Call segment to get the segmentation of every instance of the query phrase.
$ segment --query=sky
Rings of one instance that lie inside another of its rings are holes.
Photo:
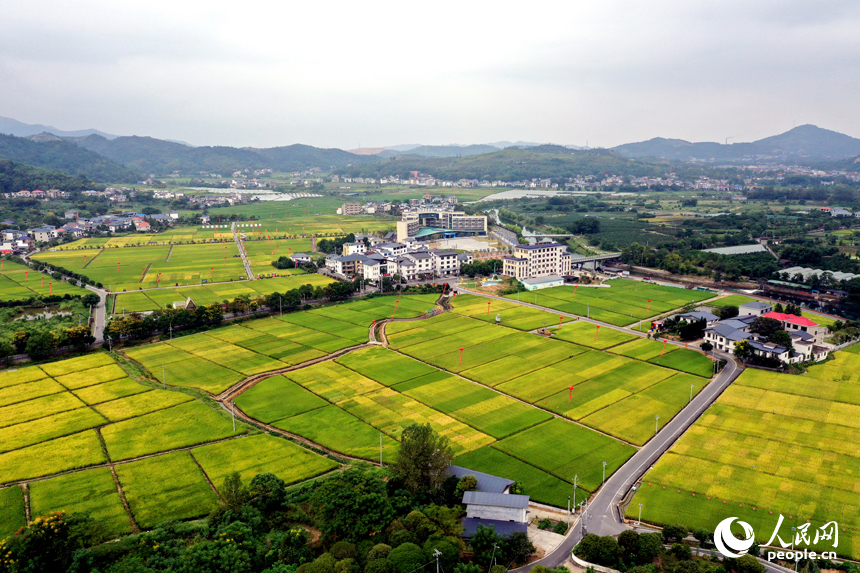
[[[696,141],[753,141],[809,123],[860,138],[860,116],[856,104],[860,78],[860,3],[855,0],[613,0],[388,2],[286,1],[32,0],[5,3],[0,24],[0,116],[72,130],[92,128],[119,135],[143,135],[195,144],[267,147],[297,143],[347,149],[418,143],[435,145],[517,141],[609,147],[659,136]]]

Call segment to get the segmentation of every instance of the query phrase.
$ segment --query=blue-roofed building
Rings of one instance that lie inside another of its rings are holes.
[[[470,469],[451,465],[448,469],[451,475],[461,479],[466,476],[474,476],[477,480],[476,491],[487,493],[508,494],[515,481]]]

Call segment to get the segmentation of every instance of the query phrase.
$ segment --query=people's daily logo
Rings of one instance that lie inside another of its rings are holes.
[[[744,531],[745,539],[737,539],[731,531],[731,525],[738,517],[731,517],[725,519],[718,524],[714,532],[714,543],[718,551],[726,557],[737,558],[747,553],[754,543],[755,539],[753,529],[749,524],[743,521],[737,521],[737,523]]]
[[[817,545],[821,542],[827,541],[832,542],[833,548],[837,548],[839,527],[833,520],[813,530],[811,523],[807,522],[791,528],[793,536],[786,540],[782,539],[779,534],[784,521],[783,515],[779,515],[778,521],[770,538],[763,546],[769,549],[767,553],[767,561],[780,560],[794,560],[823,558],[832,559],[836,558],[836,553],[827,551],[820,553],[808,550],[809,545]],[[738,558],[747,553],[755,542],[755,535],[751,525],[734,517],[730,517],[723,520],[716,526],[713,537],[714,544],[719,552],[725,557],[732,558]],[[737,524],[743,530],[744,536],[741,540],[732,533],[731,526],[737,519]],[[784,549],[791,547],[791,551],[771,551],[777,544]]]

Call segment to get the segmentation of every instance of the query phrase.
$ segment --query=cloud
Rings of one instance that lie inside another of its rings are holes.
[[[206,144],[270,146],[296,142],[349,148],[417,141],[431,144],[509,139],[612,145],[661,135],[696,140],[719,140],[741,132],[749,140],[790,129],[797,120],[860,136],[860,123],[852,98],[858,87],[860,3],[837,0],[681,1],[523,2],[288,2],[114,2],[91,0],[83,2],[40,1],[10,5],[0,27],[0,77],[5,89],[0,115],[71,129],[94,127],[114,133],[148,135]]]

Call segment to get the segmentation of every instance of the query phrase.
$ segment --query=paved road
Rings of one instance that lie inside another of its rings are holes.
[[[249,280],[254,280],[255,278],[244,247],[237,231],[237,223],[233,222],[231,226],[233,237],[240,255],[242,259],[246,274]]]
[[[557,548],[543,558],[515,571],[526,573],[537,563],[551,568],[566,563],[571,551],[587,532],[599,535],[617,535],[627,529],[617,505],[641,477],[702,414],[742,372],[742,368],[737,365],[731,355],[717,352],[715,356],[725,359],[727,363],[723,370],[683,409],[619,469],[614,473],[590,500],[587,512],[578,516],[574,526]],[[644,333],[567,313],[552,310],[556,313],[621,331],[642,336]],[[535,304],[504,298],[503,300],[543,310],[551,310]],[[469,294],[499,299],[500,297],[469,291]]]
[[[100,296],[100,300],[93,310],[94,314],[93,329],[92,333],[95,338],[94,344],[102,344],[104,341],[104,331],[106,324],[106,302],[107,292],[103,290],[89,285],[85,285],[86,289]]]
[[[562,564],[567,560],[572,550],[583,537],[583,521],[586,532],[601,535],[617,535],[626,529],[618,510],[617,505],[636,482],[701,415],[740,374],[743,370],[734,361],[730,355],[717,355],[728,360],[727,364],[723,371],[710,383],[653,438],[610,477],[596,495],[592,497],[585,515],[580,517],[559,546],[549,554],[540,560],[516,570],[522,572],[529,571],[532,566],[539,563],[551,568]]]

